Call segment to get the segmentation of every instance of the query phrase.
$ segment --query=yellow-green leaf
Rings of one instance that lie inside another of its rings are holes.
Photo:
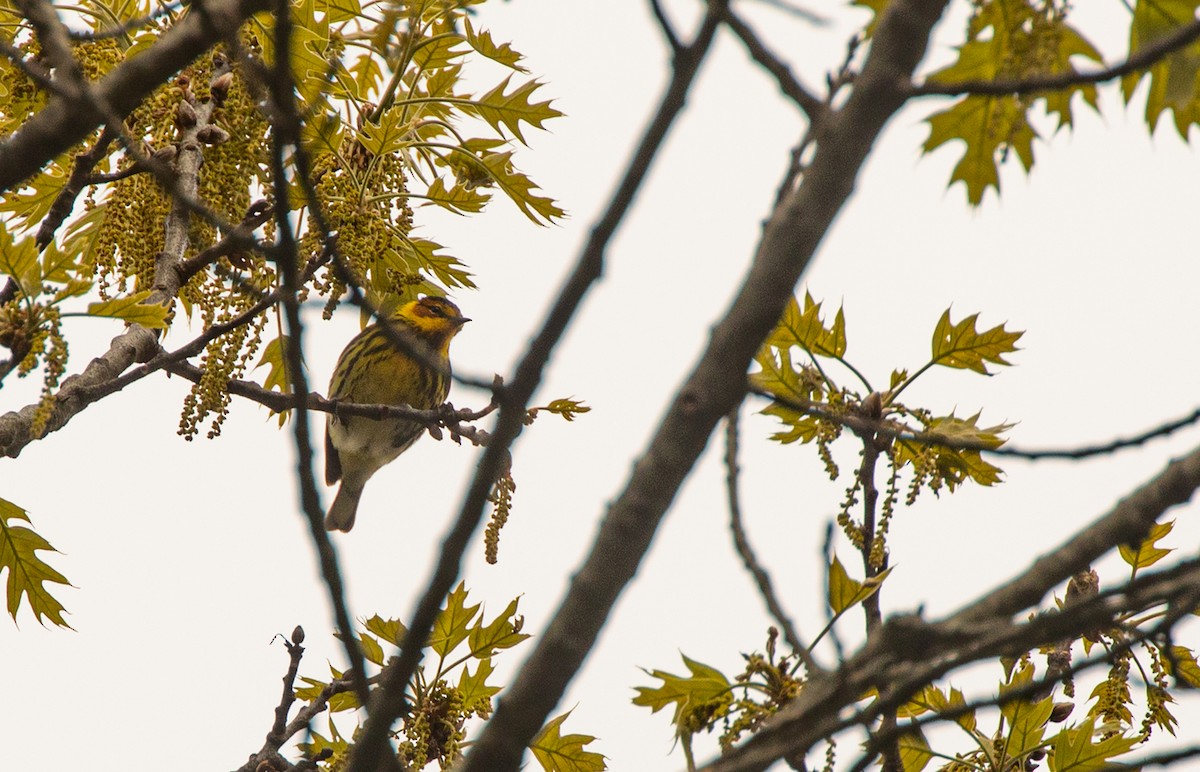
[[[1080,723],[1077,727],[1064,729],[1052,739],[1052,753],[1048,756],[1047,761],[1050,772],[1095,772],[1099,770],[1110,768],[1110,760],[1130,750],[1138,741],[1136,737],[1125,737],[1117,735],[1096,741],[1093,719],[1089,718]]]
[[[366,629],[381,639],[398,647],[402,645],[407,628],[397,619],[384,619],[377,614],[364,622]]]
[[[469,18],[463,17],[464,25],[467,42],[476,52],[505,66],[522,73],[528,71],[518,63],[524,57],[507,43],[499,44],[495,43],[488,30],[476,30]]]
[[[1152,526],[1146,538],[1136,549],[1125,545],[1119,545],[1119,551],[1122,557],[1135,571],[1153,565],[1172,552],[1173,548],[1162,548],[1157,546],[1156,542],[1166,536],[1172,531],[1175,521],[1172,520]]]
[[[829,568],[828,579],[829,583],[828,600],[831,608],[835,614],[840,614],[850,607],[867,599],[877,592],[882,583],[893,569],[888,568],[876,576],[863,582],[851,579],[838,558],[834,556]]]
[[[372,663],[379,666],[384,665],[384,653],[382,648],[378,641],[372,636],[366,633],[359,633],[360,644],[360,648],[365,658]]]
[[[1173,645],[1170,650],[1170,656],[1163,656],[1163,663],[1166,671],[1177,679],[1195,688],[1200,688],[1200,665],[1192,651],[1183,645]]]
[[[595,741],[596,737],[579,734],[561,735],[561,726],[570,714],[569,711],[549,721],[533,740],[529,747],[537,761],[545,772],[600,772],[607,769],[605,758],[602,754],[586,750],[586,746]]]
[[[461,184],[455,184],[451,187],[447,188],[441,177],[434,179],[427,189],[424,195],[427,204],[437,205],[456,214],[477,213],[481,211],[491,198],[489,194],[479,192],[476,188]]]
[[[485,154],[480,160],[495,184],[501,189],[526,217],[537,224],[547,224],[566,216],[566,212],[551,199],[533,192],[538,188],[528,177],[514,168],[511,162],[512,151]]]
[[[259,362],[255,368],[268,367],[267,377],[263,381],[263,387],[269,390],[275,390],[285,393],[291,393],[291,381],[287,373],[286,354],[285,354],[288,336],[281,335],[268,342],[264,347]]]
[[[27,601],[38,622],[44,626],[47,619],[57,626],[73,629],[63,620],[64,606],[46,589],[47,582],[71,586],[67,579],[36,556],[38,551],[56,551],[51,544],[31,529],[16,522],[32,523],[25,510],[6,500],[0,498],[0,572],[7,570],[6,592],[8,612],[15,622],[23,600]]]
[[[489,659],[496,651],[513,647],[531,636],[520,631],[524,618],[516,616],[519,599],[515,599],[490,623],[484,625],[482,619],[469,630],[468,643],[472,658]]]
[[[94,316],[121,319],[129,323],[136,323],[148,328],[157,329],[165,328],[169,309],[166,305],[154,303],[148,305],[141,302],[152,294],[149,289],[130,296],[91,303],[88,307],[88,314]]]
[[[1194,42],[1159,59],[1148,70],[1138,70],[1122,78],[1122,93],[1127,104],[1131,101],[1140,82],[1148,73],[1151,85],[1147,96],[1145,118],[1152,132],[1163,112],[1169,109],[1173,112],[1175,126],[1182,137],[1187,139],[1189,126],[1200,121],[1200,90],[1197,85],[1197,76],[1200,71],[1200,42]],[[1181,27],[1194,21],[1200,0],[1139,0],[1134,7],[1130,28],[1129,49],[1131,54],[1154,44]]]
[[[472,102],[469,108],[490,125],[498,133],[503,135],[506,127],[519,142],[526,143],[521,131],[521,122],[527,123],[535,128],[544,128],[543,123],[556,117],[560,117],[564,114],[552,107],[550,101],[532,102],[529,97],[544,84],[536,80],[531,80],[519,86],[510,93],[504,94],[513,76],[509,75],[501,83]]]
[[[469,666],[464,665],[459,681],[458,688],[464,710],[468,712],[481,711],[485,713],[489,712],[492,697],[501,691],[501,687],[488,685],[487,680],[494,670],[491,658],[481,659],[475,673],[470,673]]]
[[[675,704],[674,723],[679,724],[680,717],[691,710],[710,705],[723,706],[732,701],[731,684],[721,672],[710,666],[695,661],[681,654],[683,660],[692,675],[684,678],[661,670],[645,671],[649,675],[664,682],[661,687],[635,687],[638,694],[633,700],[633,704],[648,707],[655,712],[669,705]],[[715,717],[719,709],[712,712]]]
[[[479,611],[480,605],[466,606],[467,593],[463,582],[450,593],[431,634],[428,645],[436,654],[445,657],[469,636],[471,622]]]
[[[898,741],[901,764],[903,772],[921,772],[933,757],[931,750],[920,728],[915,727],[901,735]]]
[[[956,324],[951,321],[948,308],[939,320],[932,338],[932,363],[952,368],[969,369],[982,374],[990,374],[985,364],[1010,365],[1002,356],[1017,350],[1015,343],[1024,335],[1022,331],[1010,332],[1000,325],[982,332],[976,330],[977,314],[972,314]]]

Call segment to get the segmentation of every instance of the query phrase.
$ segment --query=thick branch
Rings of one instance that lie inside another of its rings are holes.
[[[1006,81],[977,80],[953,83],[927,82],[909,88],[909,96],[1009,95],[1061,90],[1079,86],[1104,82],[1150,68],[1170,54],[1187,46],[1200,38],[1200,18],[1181,27],[1140,49],[1121,64],[1092,72],[1066,72],[1053,75]]]
[[[849,195],[860,168],[882,128],[904,102],[902,88],[924,54],[930,31],[941,15],[945,0],[893,0],[881,21],[863,71],[843,109],[829,119],[801,187],[772,214],[751,270],[729,312],[716,328],[702,358],[682,386],[624,490],[610,508],[589,556],[574,577],[564,600],[467,758],[465,770],[514,770],[519,766],[524,748],[558,701],[591,649],[622,589],[633,577],[680,485],[705,447],[716,424],[745,394],[745,374],[755,353],[780,316],[796,282]]]
[[[83,139],[106,120],[98,105],[106,105],[124,117],[169,77],[223,38],[233,34],[248,17],[269,7],[267,0],[205,0],[191,5],[188,14],[172,27],[150,48],[120,65],[93,86],[94,100],[70,99],[56,93],[43,109],[0,145],[0,192],[7,191],[34,174],[47,163]]]

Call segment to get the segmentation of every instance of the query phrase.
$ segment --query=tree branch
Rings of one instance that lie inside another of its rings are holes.
[[[1200,38],[1200,18],[1177,29],[1140,49],[1123,62],[1115,66],[1088,73],[1068,72],[1052,75],[1005,81],[976,80],[953,83],[927,82],[909,87],[908,95],[913,97],[937,95],[941,96],[986,95],[998,96],[1060,90],[1078,86],[1104,82],[1150,68],[1168,55],[1185,47]]]
[[[793,102],[809,117],[810,121],[819,121],[827,111],[825,103],[799,82],[786,64],[767,48],[752,28],[730,10],[727,10],[724,21],[741,41],[754,61],[774,76],[782,93]]]
[[[812,655],[809,647],[802,642],[793,622],[784,610],[774,589],[770,576],[758,560],[750,544],[743,524],[738,487],[738,408],[734,408],[726,418],[726,449],[725,458],[727,482],[726,486],[730,516],[730,528],[735,547],[746,569],[750,573],[769,612],[779,625],[786,641],[803,663],[809,674],[824,671]]]
[[[843,109],[832,115],[801,186],[771,216],[751,269],[728,314],[714,329],[707,350],[683,384],[622,493],[610,507],[588,557],[573,577],[567,594],[465,761],[465,772],[516,770],[529,739],[537,732],[586,658],[622,589],[632,579],[680,485],[703,450],[716,424],[745,394],[745,373],[755,353],[779,318],[795,284],[834,219],[852,192],[854,181],[877,135],[905,100],[901,87],[923,56],[930,31],[940,16],[946,0],[892,0],[881,20],[866,65]],[[692,75],[677,70],[671,86],[683,97]],[[722,3],[710,3],[706,22],[725,13]]]

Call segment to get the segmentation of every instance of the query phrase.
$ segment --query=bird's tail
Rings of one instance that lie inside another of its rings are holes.
[[[341,484],[333,502],[330,506],[324,522],[325,530],[347,532],[351,530],[355,521],[363,486],[353,486],[350,481],[344,479]]]

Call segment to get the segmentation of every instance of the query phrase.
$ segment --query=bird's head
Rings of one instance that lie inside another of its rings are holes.
[[[434,296],[424,296],[417,300],[407,302],[398,309],[395,315],[411,326],[419,336],[428,340],[435,349],[444,350],[448,347],[449,342],[469,319],[463,316],[457,306],[446,298]]]

